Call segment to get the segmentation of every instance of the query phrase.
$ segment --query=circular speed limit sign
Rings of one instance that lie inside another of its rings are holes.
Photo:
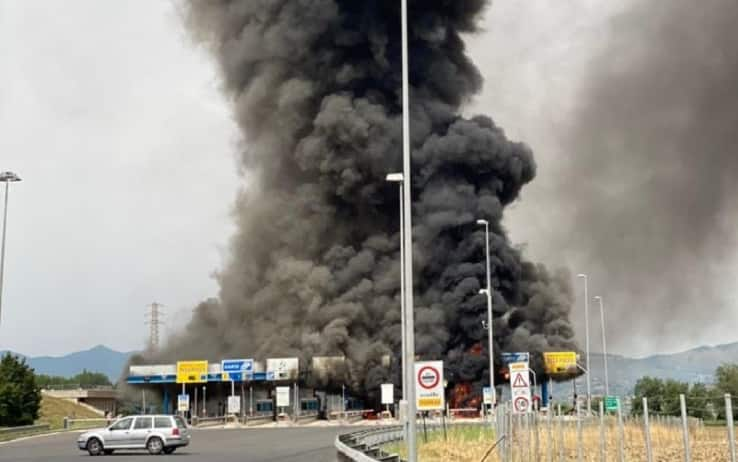
[[[529,407],[530,403],[528,398],[524,396],[519,396],[514,399],[513,404],[516,412],[522,413],[527,411]]]

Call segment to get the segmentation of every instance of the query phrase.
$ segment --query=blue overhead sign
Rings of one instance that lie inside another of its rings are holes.
[[[512,353],[502,352],[501,355],[502,362],[504,366],[508,366],[510,363],[525,362],[529,363],[530,356],[528,352],[516,352]]]
[[[254,363],[253,359],[233,359],[229,360],[223,360],[221,364],[222,378],[225,381],[247,381],[252,380],[253,376]]]

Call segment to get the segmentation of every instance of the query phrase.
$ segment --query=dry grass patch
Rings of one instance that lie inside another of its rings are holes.
[[[448,441],[444,441],[442,432],[434,432],[426,444],[421,433],[418,438],[419,450],[419,460],[423,462],[479,462],[493,444],[494,434],[491,429],[477,426],[449,430]],[[513,436],[512,462],[546,461],[549,450],[549,431],[545,419],[536,426],[516,425]],[[721,462],[730,460],[726,427],[695,427],[690,427],[690,440],[692,461]],[[651,424],[651,443],[655,462],[670,462],[683,460],[684,452],[681,426]],[[554,461],[559,461],[559,451],[563,451],[564,461],[577,460],[577,430],[575,421],[562,423],[561,432],[555,420],[551,428],[552,442],[550,448]],[[624,447],[626,460],[635,462],[646,461],[645,436],[641,422],[631,421],[624,426]],[[597,421],[582,427],[582,444],[583,460],[590,462],[599,462],[601,443],[599,425]],[[605,452],[607,462],[618,462],[618,430],[614,418],[606,422]],[[386,448],[390,451],[398,452],[404,457],[406,453],[404,445],[399,444]],[[496,449],[487,457],[486,462],[502,462]],[[536,453],[536,430],[538,437],[538,453]]]
[[[100,415],[90,410],[71,401],[47,396],[43,395],[42,398],[39,416],[37,423],[46,423],[50,424],[52,430],[63,429],[63,420],[65,416],[77,418],[95,418],[99,419]],[[101,426],[104,424],[98,423],[93,423],[94,426]]]

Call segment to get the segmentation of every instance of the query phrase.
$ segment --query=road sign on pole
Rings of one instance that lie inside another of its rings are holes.
[[[176,383],[180,384],[193,383],[206,383],[208,380],[208,361],[177,361],[176,379]]]
[[[617,397],[613,396],[606,396],[604,402],[606,412],[607,411],[617,411],[618,407],[618,401]]]
[[[484,404],[489,405],[493,404],[492,392],[491,387],[483,387],[483,400]]]
[[[239,414],[241,411],[241,403],[240,399],[241,397],[237,395],[233,395],[235,396],[229,396],[228,399],[228,413],[231,414]]]
[[[417,409],[418,411],[441,410],[445,409],[443,370],[443,361],[428,361],[424,362],[415,362],[415,382]]]
[[[394,384],[381,384],[381,404],[385,405],[389,405],[394,404]]]
[[[279,409],[279,407],[288,407],[290,404],[290,386],[280,386],[276,388],[276,405]]]
[[[529,375],[530,375],[528,362],[509,363],[511,392],[513,409],[514,414],[523,414],[529,412],[531,405],[531,396]]]
[[[185,412],[189,410],[190,406],[190,399],[188,394],[182,394],[178,395],[178,404],[177,409],[181,412]]]
[[[530,355],[528,352],[501,352],[501,358],[503,365],[508,365],[512,363],[522,362],[529,363],[529,359]]]
[[[227,381],[233,381],[238,382],[251,380],[253,377],[253,372],[254,368],[253,363],[253,359],[228,359],[221,362],[222,380]]]

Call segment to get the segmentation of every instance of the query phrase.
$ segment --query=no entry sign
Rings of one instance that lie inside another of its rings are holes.
[[[415,379],[417,410],[422,411],[437,410],[441,410],[445,408],[443,370],[443,361],[428,361],[424,362],[415,362]]]

